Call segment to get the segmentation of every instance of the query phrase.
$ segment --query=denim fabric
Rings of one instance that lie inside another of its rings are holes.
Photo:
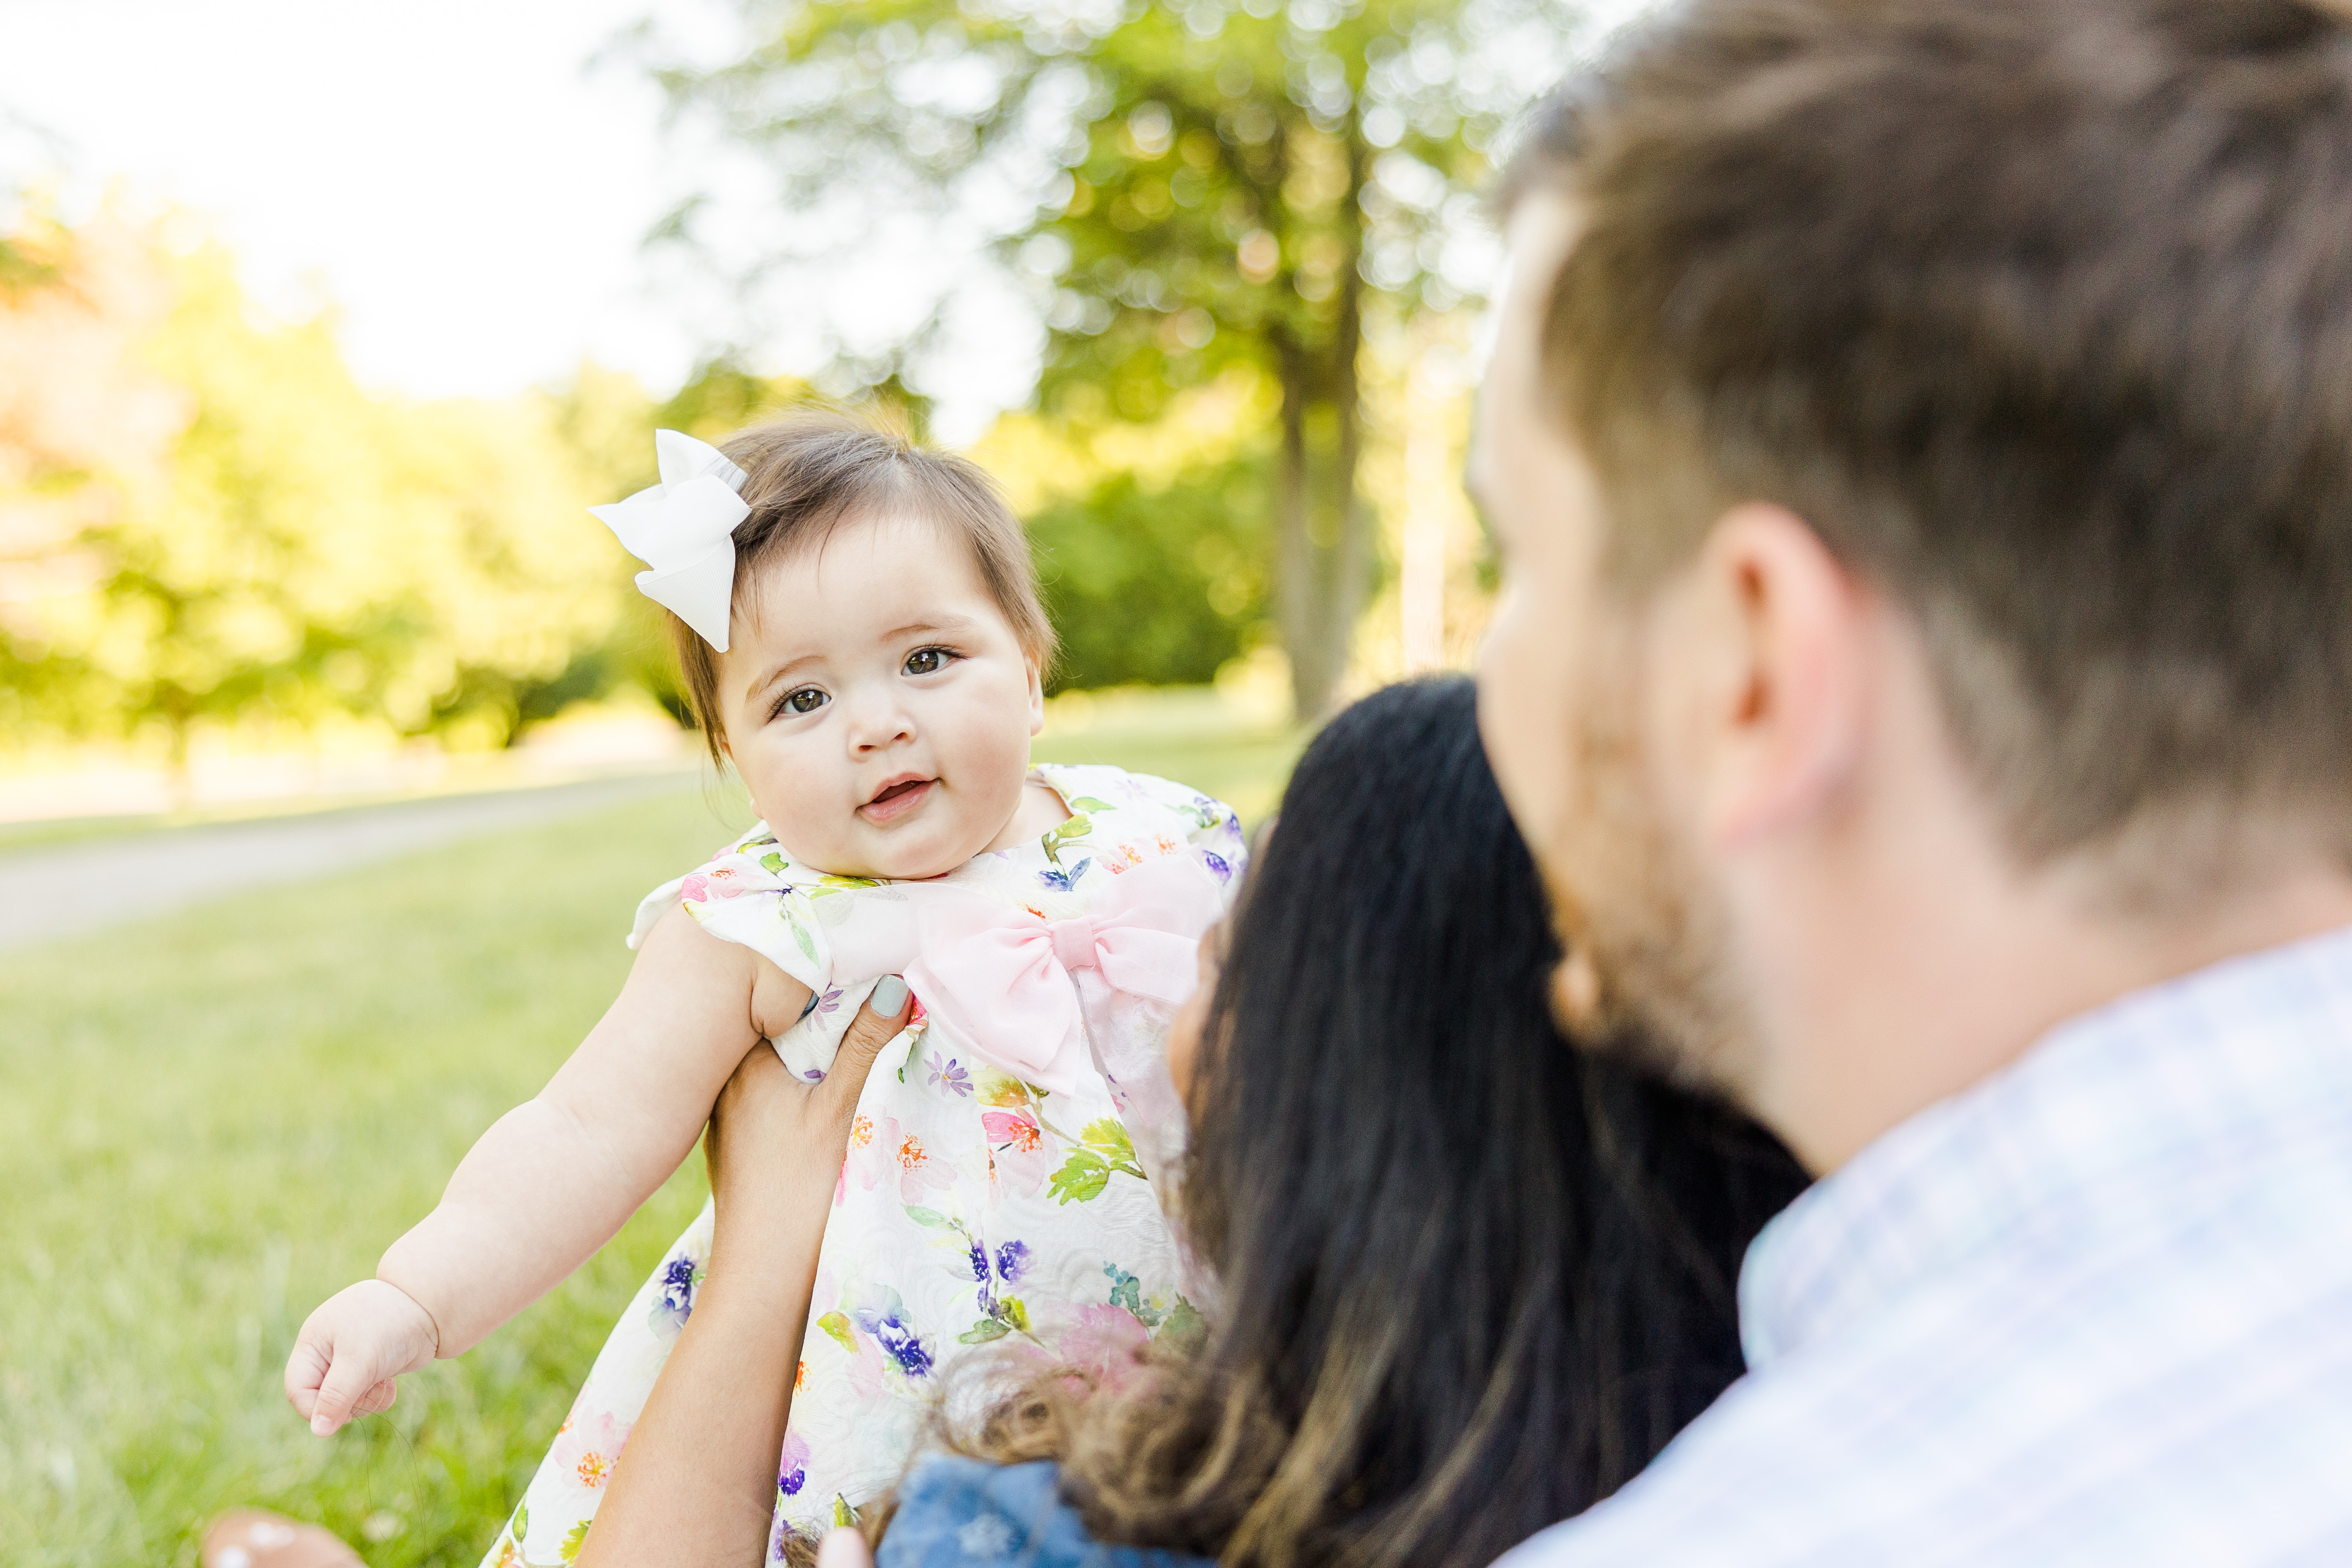
[[[877,1568],[1214,1568],[1210,1560],[1165,1551],[1102,1544],[1089,1537],[1075,1511],[1062,1502],[1057,1492],[1057,1467],[1046,1461],[1003,1467],[956,1457],[938,1456],[921,1460],[899,1489],[900,1502],[880,1548]]]

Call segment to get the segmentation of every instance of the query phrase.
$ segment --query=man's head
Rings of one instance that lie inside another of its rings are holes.
[[[1499,772],[1611,1003],[1659,1023],[1681,1062],[1756,1098],[1775,1021],[1756,981],[1771,911],[1749,906],[1801,841],[1850,857],[1903,846],[1860,818],[1898,774],[1911,806],[1977,820],[2005,879],[2063,887],[2077,910],[2151,922],[2296,854],[2352,860],[2352,18],[2313,0],[1697,0],[1547,105],[1504,186],[1513,265],[1473,470],[1512,574],[1485,667],[1486,729]]]

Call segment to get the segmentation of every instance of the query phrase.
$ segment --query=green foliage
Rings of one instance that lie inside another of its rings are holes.
[[[1089,1148],[1096,1150],[1117,1168],[1141,1176],[1130,1139],[1124,1124],[1113,1118],[1103,1118],[1088,1123],[1082,1130],[1081,1142]]]
[[[21,521],[0,564],[0,729],[113,735],[160,726],[180,753],[194,727],[257,723],[299,729],[336,715],[478,746],[499,746],[572,703],[635,685],[681,712],[663,620],[629,585],[635,566],[584,510],[654,482],[653,429],[665,423],[713,438],[805,396],[806,387],[714,361],[658,406],[631,379],[587,366],[563,389],[500,402],[414,402],[362,392],[342,361],[330,319],[272,324],[257,315],[217,247],[174,255],[152,234],[109,221],[79,233],[47,223],[9,242],[25,264],[0,292],[0,347],[37,396],[0,400],[0,510]],[[55,411],[95,411],[73,423]]]
[[[1460,0],[1366,0],[1347,7],[1289,5],[1214,12],[1213,25],[1192,5],[1139,6],[1086,53],[1097,93],[1060,211],[1042,226],[1068,247],[1059,278],[1048,395],[1089,397],[1102,387],[1125,418],[1151,418],[1171,392],[1199,382],[1237,359],[1266,369],[1318,402],[1351,392],[1365,247],[1382,221],[1408,244],[1379,284],[1412,305],[1433,283],[1412,246],[1430,214],[1385,196],[1368,203],[1378,154],[1365,120],[1394,124],[1390,177],[1423,192],[1466,188],[1484,176],[1483,149],[1495,119],[1460,102],[1412,124],[1399,110],[1396,74],[1377,68],[1420,39],[1444,49],[1458,33]]]
[[[1061,868],[1060,850],[1064,845],[1085,837],[1092,830],[1090,818],[1082,813],[1071,817],[1043,836],[1040,845],[1055,867]]]
[[[1344,295],[1370,239],[1381,252],[1364,282],[1408,305],[1456,303],[1423,248],[1445,202],[1485,177],[1486,148],[1527,93],[1470,56],[1512,26],[1559,46],[1575,9],[1559,0],[1261,0],[1058,8],[1016,0],[816,0],[783,8],[740,0],[740,46],[717,67],[657,57],[654,73],[677,104],[762,159],[784,212],[803,212],[841,192],[945,210],[974,186],[1027,181],[1041,201],[1030,217],[1006,225],[1007,245],[1066,296],[1054,318],[1055,363],[1089,387],[1114,377],[1129,417],[1148,417],[1166,397],[1236,357],[1269,369],[1268,341],[1317,350],[1350,331]],[[699,193],[671,215],[664,237],[696,244],[716,204]],[[1061,254],[1026,246],[1039,234],[1058,237]],[[1215,330],[1172,318],[1204,310]]]
[[[158,319],[118,324],[93,309],[85,336],[137,329],[142,393],[172,413],[150,444],[132,440],[134,426],[94,434],[69,497],[42,509],[38,469],[19,494],[47,523],[26,570],[48,573],[49,589],[0,624],[0,721],[87,733],[161,725],[180,752],[193,726],[254,721],[301,727],[333,713],[377,720],[404,734],[436,732],[493,746],[574,695],[592,695],[610,679],[581,661],[614,625],[625,580],[620,551],[580,514],[598,495],[583,484],[546,399],[417,403],[368,395],[351,380],[326,319],[277,326],[259,319],[216,247],[177,256],[147,234],[54,235],[61,284],[0,304],[12,321],[70,316],[72,299],[159,295]],[[44,362],[23,372],[59,387],[73,367]],[[91,287],[130,273],[141,286]],[[12,465],[0,449],[0,491]]]
[[[1123,1174],[1146,1180],[1125,1129],[1117,1120],[1104,1119],[1087,1124],[1081,1133],[1081,1147],[1074,1150],[1050,1178],[1049,1189],[1060,1204],[1089,1201],[1102,1194],[1113,1174]]]
[[[1016,1333],[1028,1333],[1032,1325],[1024,1303],[1016,1296],[998,1296],[992,1302],[990,1315],[977,1321],[971,1328],[958,1336],[959,1343],[974,1345],[990,1343]]]
[[[714,69],[673,63],[656,71],[677,103],[760,159],[776,181],[778,212],[888,208],[1003,214],[1033,197],[1027,214],[998,218],[1004,253],[1041,287],[1050,338],[1042,392],[1046,408],[1079,418],[1159,419],[1185,391],[1240,369],[1278,386],[1280,441],[1268,464],[1243,466],[1258,560],[1281,586],[1275,603],[1303,716],[1323,709],[1345,664],[1352,625],[1375,567],[1356,476],[1365,440],[1358,366],[1368,305],[1397,312],[1459,301],[1438,270],[1443,235],[1486,172],[1486,148],[1526,93],[1474,56],[1514,23],[1564,35],[1569,0],[1147,0],[1100,7],[1045,7],[1022,0],[807,0],[788,7],[740,0],[744,38],[737,57]],[[939,329],[936,313],[875,364],[896,374]],[[699,196],[675,214],[667,233],[693,244],[710,204]],[[1190,612],[1160,641],[1183,643],[1213,627]],[[1106,520],[1128,521],[1120,497],[1104,497]]]
[[[1190,1301],[1180,1296],[1160,1324],[1155,1335],[1156,1340],[1167,1343],[1180,1354],[1192,1354],[1206,1338],[1207,1325],[1202,1316]]]
[[[1055,1171],[1050,1179],[1050,1190],[1058,1203],[1087,1202],[1099,1196],[1107,1188],[1111,1172],[1100,1157],[1087,1150],[1073,1151],[1064,1165]]]
[[[1266,609],[1262,497],[1269,464],[1257,455],[1201,467],[1165,486],[1150,486],[1132,472],[1113,472],[1083,495],[1051,501],[1026,518],[1050,615],[1062,639],[1052,689],[1205,683],[1228,661],[1244,652]]]
[[[758,375],[724,357],[704,362],[677,392],[654,410],[648,426],[675,429],[714,443],[747,426],[809,403],[814,394],[807,383],[793,377]],[[656,476],[648,431],[641,460],[645,484],[651,484]]]
[[[207,253],[184,266],[181,298],[154,351],[163,376],[189,394],[194,414],[171,459],[167,490],[92,540],[111,567],[103,587],[106,645],[119,656],[126,714],[157,716],[178,731],[194,717],[232,718],[256,709],[299,722],[329,708],[379,714],[404,732],[472,727],[495,743],[512,734],[526,684],[555,675],[614,615],[614,551],[577,522],[582,496],[536,411],[520,405],[403,405],[368,398],[352,382],[323,321],[278,330],[256,329],[223,256]]]
[[[56,269],[30,247],[5,236],[0,236],[0,295],[17,294],[55,284],[58,280]]]

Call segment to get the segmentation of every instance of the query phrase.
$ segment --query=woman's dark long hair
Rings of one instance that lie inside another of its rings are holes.
[[[1505,809],[1476,736],[1472,684],[1457,676],[1393,686],[1356,704],[1326,727],[1301,759],[1233,922],[1196,1081],[1182,1217],[1193,1246],[1221,1282],[1210,1333],[1195,1355],[1160,1364],[1140,1386],[1054,1412],[997,1424],[998,1450],[1053,1451],[1064,1459],[1064,1491],[1101,1539],[1187,1550],[1248,1565],[1478,1565],[1622,1486],[1741,1372],[1733,1283],[1748,1241],[1806,1180],[1780,1145],[1743,1117],[1560,1037],[1546,1003],[1559,954],[1537,872]]]

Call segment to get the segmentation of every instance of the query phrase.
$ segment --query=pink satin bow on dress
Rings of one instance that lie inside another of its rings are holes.
[[[946,1042],[1054,1093],[1071,1093],[1090,1064],[1076,976],[1091,970],[1111,989],[1171,1004],[1181,1002],[1195,987],[1198,937],[1222,913],[1221,889],[1195,855],[1180,852],[1118,873],[1092,914],[1052,921],[981,894],[948,887],[915,889],[916,954],[900,970]]]

